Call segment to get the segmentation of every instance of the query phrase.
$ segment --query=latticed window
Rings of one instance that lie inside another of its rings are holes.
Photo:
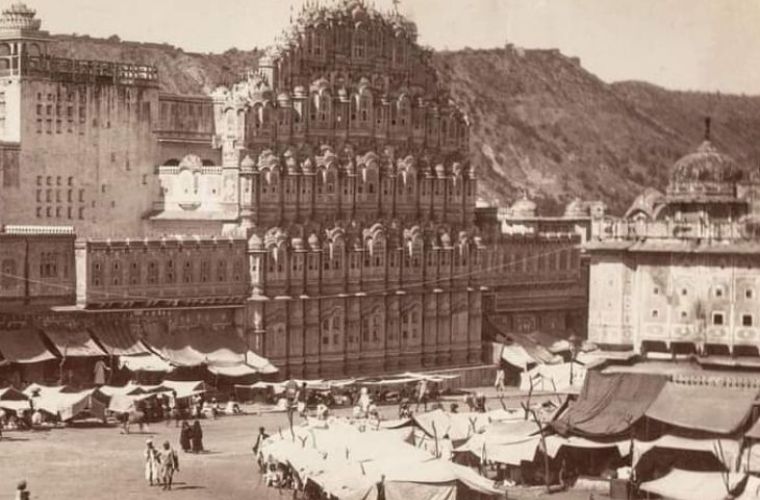
[[[193,275],[192,262],[188,260],[184,262],[182,273],[182,279],[184,283],[191,283],[193,280]]]
[[[140,283],[140,271],[141,271],[139,262],[134,261],[130,265],[130,285],[136,285]]]
[[[210,281],[211,265],[210,261],[202,260],[200,266],[200,280],[204,283]]]
[[[4,259],[0,267],[0,285],[3,289],[14,288],[21,283],[17,274],[17,270],[16,261],[12,259]]]
[[[53,252],[42,252],[40,260],[40,277],[45,278],[53,278],[57,277],[58,273],[58,262],[58,257],[57,253]]]
[[[147,279],[148,284],[158,284],[158,263],[154,261],[148,262]]]

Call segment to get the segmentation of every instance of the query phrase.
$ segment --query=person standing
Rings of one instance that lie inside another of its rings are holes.
[[[427,384],[427,380],[421,379],[418,386],[417,403],[415,410],[416,413],[419,409],[420,404],[422,404],[425,412],[427,409],[427,391],[428,393]]]
[[[193,425],[191,434],[192,450],[195,453],[199,453],[204,451],[203,444],[203,432],[199,420],[195,420]]]
[[[497,393],[503,392],[505,388],[505,373],[503,368],[500,365],[497,369],[496,374],[494,385]]]
[[[98,359],[94,366],[93,372],[94,378],[94,384],[98,387],[105,385],[107,380],[106,377],[106,373],[110,372],[110,368],[106,364],[104,360]]]
[[[161,471],[161,481],[163,486],[163,490],[171,490],[174,474],[179,471],[179,463],[177,454],[171,447],[170,442],[166,441],[163,444],[163,449],[159,452],[159,456]]]
[[[188,422],[183,420],[180,433],[180,444],[183,451],[187,452],[191,451],[191,441],[192,431]]]
[[[24,479],[24,481],[19,482],[16,489],[17,489],[15,500],[30,500],[30,493],[27,487],[27,483]]]
[[[307,386],[306,382],[303,382],[301,387],[297,394],[297,410],[302,418],[306,418],[306,408],[308,400]]]
[[[148,482],[150,486],[153,486],[155,479],[155,484],[160,484],[159,469],[159,462],[158,451],[154,448],[152,440],[148,439],[146,442],[146,448],[144,451],[144,456],[145,478]]]

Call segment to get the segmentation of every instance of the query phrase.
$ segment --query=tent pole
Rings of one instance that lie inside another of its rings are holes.
[[[544,431],[539,421],[535,410],[529,409],[525,411],[529,411],[532,416],[534,421],[538,427],[540,436],[541,443],[543,450],[543,456],[545,479],[545,483],[546,489],[550,494],[550,470],[548,454],[548,450],[545,439]]]

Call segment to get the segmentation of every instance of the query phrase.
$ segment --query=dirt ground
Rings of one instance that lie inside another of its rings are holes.
[[[180,454],[180,469],[173,492],[164,492],[159,488],[148,486],[144,480],[142,454],[147,437],[159,444],[168,439],[178,449],[179,429],[164,423],[152,424],[148,432],[123,435],[118,427],[70,428],[28,432],[6,432],[0,443],[0,498],[12,498],[18,481],[26,479],[33,499],[55,500],[87,499],[147,500],[170,497],[180,500],[235,499],[280,500],[291,497],[289,492],[280,493],[263,485],[254,462],[252,448],[258,428],[263,425],[269,433],[287,429],[287,419],[284,414],[271,414],[235,416],[203,421],[205,454]],[[545,497],[541,489],[510,492],[509,498],[551,498],[557,500],[587,500],[589,493],[575,492]],[[388,406],[383,412],[390,418],[397,409]]]

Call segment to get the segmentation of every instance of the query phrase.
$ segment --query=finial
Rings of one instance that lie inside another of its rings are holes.
[[[400,0],[392,0],[392,5],[393,3],[395,13],[398,14],[399,12],[399,6],[401,2]]]
[[[711,117],[706,115],[705,120],[705,141],[710,141],[711,127]]]

